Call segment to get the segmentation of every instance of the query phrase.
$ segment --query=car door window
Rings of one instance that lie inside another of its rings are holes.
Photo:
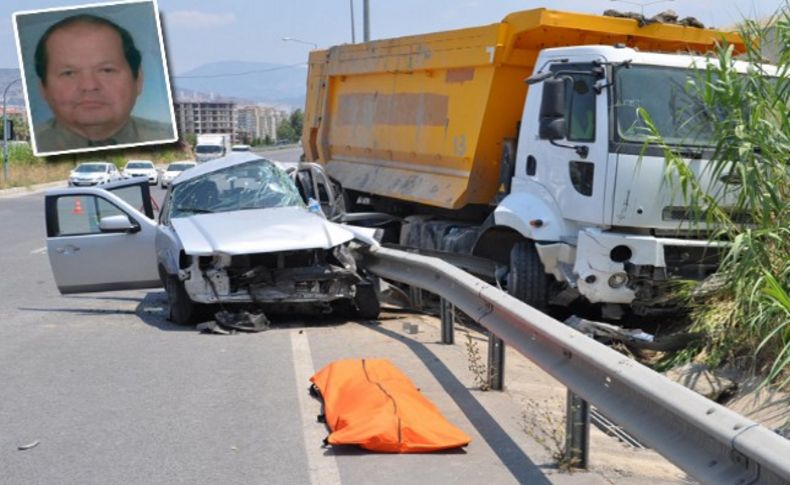
[[[126,214],[120,208],[103,198],[91,195],[64,195],[57,198],[56,206],[57,222],[53,236],[69,236],[102,233],[98,226],[101,218],[109,216]]]

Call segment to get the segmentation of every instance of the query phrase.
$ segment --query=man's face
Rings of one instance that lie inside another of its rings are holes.
[[[112,28],[96,24],[76,23],[59,29],[52,33],[46,42],[47,58],[47,71],[46,82],[41,85],[42,94],[52,110],[58,123],[90,139],[99,139],[111,136],[126,123],[142,86],[142,71],[135,80],[123,53],[121,37]]]

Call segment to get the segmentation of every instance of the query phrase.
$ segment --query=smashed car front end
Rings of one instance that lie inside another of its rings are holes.
[[[348,245],[344,243],[329,249],[317,248],[302,250],[232,255],[221,255],[189,257],[190,265],[179,271],[179,278],[184,281],[185,289],[193,301],[204,303],[251,303],[262,304],[285,303],[328,303],[337,300],[354,298],[356,284],[362,281]]]

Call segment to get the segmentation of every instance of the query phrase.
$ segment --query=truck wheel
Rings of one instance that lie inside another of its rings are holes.
[[[545,311],[548,305],[549,276],[545,272],[534,244],[528,241],[522,241],[516,243],[510,251],[510,268],[507,280],[508,292],[511,295],[541,311]]]
[[[372,283],[361,283],[356,286],[356,293],[353,302],[355,309],[353,312],[355,316],[365,319],[377,319],[380,313],[381,307],[377,289],[378,286],[377,281]]]
[[[180,325],[184,325],[194,323],[196,316],[196,304],[191,300],[184,287],[183,282],[179,280],[177,276],[171,275],[167,275],[165,285],[169,307],[169,320]]]

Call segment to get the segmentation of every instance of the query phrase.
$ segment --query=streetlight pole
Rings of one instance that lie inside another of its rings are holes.
[[[627,0],[611,0],[609,1],[624,3],[640,7],[640,15],[644,18],[644,8],[651,5],[668,2],[672,2],[675,0],[656,0],[648,2],[639,2]]]
[[[363,26],[364,42],[370,42],[370,19],[369,0],[363,0]]]
[[[354,0],[350,0],[350,8],[351,24],[351,28],[352,44],[355,44],[355,28],[354,7]]]
[[[3,95],[3,168],[4,182],[8,184],[8,148],[7,146],[8,138],[7,106],[6,101],[7,93],[10,87],[21,79],[18,78],[9,83],[5,88]]]
[[[287,42],[294,42],[308,45],[312,45],[316,51],[318,49],[318,45],[316,43],[312,42],[305,41],[297,38],[289,37],[284,37],[280,40]]]

